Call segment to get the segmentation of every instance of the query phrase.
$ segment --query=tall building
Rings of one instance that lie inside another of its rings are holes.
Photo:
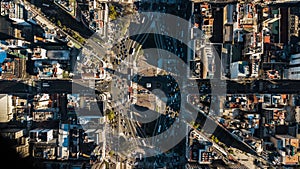
[[[0,33],[1,37],[0,35],[0,40],[7,40],[5,39],[10,38],[14,37],[14,29],[12,23],[9,21],[8,20],[6,17],[0,16]]]
[[[296,80],[300,79],[300,54],[293,54],[292,56],[291,54],[290,60],[288,72],[288,79],[291,79]]]
[[[239,62],[235,62],[231,63],[230,69],[231,79],[235,79],[244,78],[248,77],[250,74],[248,62],[244,61],[237,61]]]
[[[13,113],[12,109],[13,111],[12,100],[12,96],[7,94],[0,94],[0,123],[4,123],[8,122],[13,119]]]
[[[207,3],[204,3],[200,5],[201,14],[203,18],[202,28],[201,26],[201,28],[206,37],[207,38],[211,38],[213,34],[213,28],[214,18],[212,16],[212,10],[211,5]]]
[[[11,143],[14,145],[13,148],[18,154],[19,155],[23,158],[29,156],[29,147],[28,140],[29,140],[26,136],[25,138],[25,133],[24,129],[10,128],[12,129],[2,129],[0,132],[0,134],[2,137],[10,139]]]
[[[104,1],[100,1],[94,0],[89,2],[89,11],[92,11],[89,18],[89,27],[99,33],[104,36],[107,36],[107,27],[109,16],[108,17],[109,8],[108,4]]]
[[[298,28],[299,22],[299,17],[297,15],[293,15],[291,14],[289,18],[289,36],[294,36],[298,37],[299,35],[299,26]]]
[[[8,16],[9,18],[13,18],[18,19],[27,20],[27,10],[25,8],[24,4],[20,2],[16,1],[3,1],[0,3],[1,9],[0,7],[1,15],[4,16]]]
[[[289,135],[275,135],[275,137],[271,137],[271,141],[274,145],[280,155],[280,162],[284,165],[291,165],[295,166],[298,165],[299,161],[298,159],[297,150],[299,147],[299,139]]]

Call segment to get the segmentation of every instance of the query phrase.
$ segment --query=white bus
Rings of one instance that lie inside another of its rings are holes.
[[[143,24],[145,20],[145,17],[143,17],[142,22]]]
[[[158,133],[160,133],[161,127],[161,125],[159,125],[158,129]]]
[[[293,60],[300,59],[300,54],[294,54],[293,56],[292,54],[290,60]]]
[[[288,75],[288,79],[300,79],[300,67],[296,67],[292,68],[289,68]]]
[[[51,5],[43,3],[42,5],[46,7],[49,7]]]
[[[294,58],[296,59],[292,59],[289,64],[291,65],[295,65],[300,64],[300,58]]]

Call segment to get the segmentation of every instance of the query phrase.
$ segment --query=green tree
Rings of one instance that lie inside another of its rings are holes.
[[[61,21],[59,20],[57,20],[57,23],[58,27],[62,27]]]
[[[112,121],[114,118],[114,111],[112,110],[106,110],[106,114],[109,121]]]
[[[64,32],[65,30],[66,32],[67,28],[64,24],[62,28]]]
[[[219,143],[219,141],[217,137],[215,137],[215,142],[218,143]]]
[[[54,22],[55,20],[54,16],[53,18],[52,16],[50,19],[51,22]]]
[[[69,74],[68,71],[64,71],[63,74],[63,78],[69,78]]]
[[[113,150],[111,150],[110,152],[109,150],[109,155],[112,156],[115,154]]]
[[[192,126],[196,129],[198,129],[200,126],[201,125],[196,123]]]
[[[111,5],[110,7],[109,5],[109,17],[111,20],[115,20],[117,17],[117,13],[115,7]]]

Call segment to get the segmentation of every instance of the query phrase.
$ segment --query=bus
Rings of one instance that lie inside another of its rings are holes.
[[[143,17],[142,22],[143,24],[145,20],[145,17]]]
[[[159,125],[158,129],[158,133],[160,133],[161,127],[161,125]]]
[[[49,7],[51,5],[44,3],[43,2],[42,6]]]
[[[290,62],[290,65],[295,65],[300,64],[300,58],[294,58],[296,59],[292,59]]]

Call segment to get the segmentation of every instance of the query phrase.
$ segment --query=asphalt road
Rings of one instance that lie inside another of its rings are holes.
[[[267,80],[259,80],[247,83],[244,81],[239,82],[231,80],[219,80],[219,82],[214,82],[215,88],[222,87],[226,87],[227,94],[249,94],[253,93],[268,94],[300,94],[300,80],[275,80],[271,81]],[[48,93],[72,93],[73,91],[86,90],[91,90],[84,86],[76,83],[69,80],[49,80],[37,81],[35,87],[30,86],[24,82],[15,80],[0,80],[0,93],[33,93],[38,91]],[[197,80],[198,84],[206,83],[210,83],[210,80],[204,79],[206,80]],[[202,92],[199,91],[199,94],[210,94],[210,90],[206,90]],[[49,87],[43,87],[41,83],[46,82],[49,84]],[[186,87],[185,90],[189,90]]]

